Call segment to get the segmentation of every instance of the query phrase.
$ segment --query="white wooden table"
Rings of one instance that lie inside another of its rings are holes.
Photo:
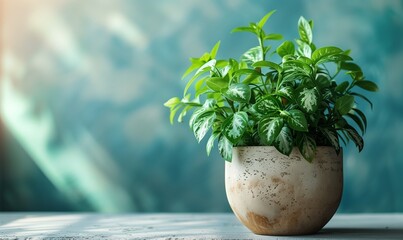
[[[299,237],[272,237],[255,235],[237,221],[233,214],[227,213],[212,214],[208,213],[186,214],[101,214],[91,213],[87,214],[53,213],[0,213],[0,239],[55,239],[62,240],[67,239],[71,240],[76,239],[327,239],[403,239],[403,214],[338,214],[318,234]]]

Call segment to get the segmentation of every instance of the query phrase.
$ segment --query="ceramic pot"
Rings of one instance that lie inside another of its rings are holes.
[[[298,149],[294,148],[289,157],[281,154],[274,147],[266,146],[256,147],[234,147],[233,152],[232,162],[226,162],[225,169],[225,182],[227,198],[232,209],[239,220],[254,233],[266,235],[302,235],[316,233],[330,220],[338,208],[342,194],[343,182],[342,151],[338,156],[332,147],[318,146],[315,159],[310,163],[303,158]]]

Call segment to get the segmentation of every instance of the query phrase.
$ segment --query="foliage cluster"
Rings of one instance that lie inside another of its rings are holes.
[[[172,124],[177,114],[179,123],[188,112],[192,112],[189,123],[198,143],[210,132],[206,147],[208,155],[217,140],[219,151],[224,159],[230,161],[232,156],[232,147],[237,146],[273,146],[284,155],[289,155],[294,147],[298,147],[305,159],[312,162],[317,146],[333,146],[337,152],[340,151],[340,142],[346,143],[352,140],[361,152],[364,146],[363,135],[367,126],[366,115],[356,106],[356,99],[360,98],[372,105],[371,101],[356,88],[377,92],[378,87],[375,83],[366,79],[360,66],[356,64],[346,51],[334,46],[329,46],[317,48],[313,42],[313,22],[301,17],[298,22],[299,39],[294,42],[286,40],[279,43],[275,50],[267,42],[282,40],[282,35],[274,33],[266,33],[263,26],[275,11],[271,11],[256,23],[251,23],[247,26],[234,28],[233,32],[246,32],[256,35],[259,44],[246,51],[239,60],[233,59],[216,59],[220,41],[210,51],[197,58],[190,58],[191,65],[183,75],[183,79],[188,79],[183,98],[173,97],[163,105],[170,108],[170,120]],[[336,81],[337,76],[343,80]],[[274,59],[280,59],[277,63]]]

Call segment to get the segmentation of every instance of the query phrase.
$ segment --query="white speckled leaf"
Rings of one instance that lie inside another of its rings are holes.
[[[315,140],[308,136],[304,135],[301,142],[299,146],[299,149],[301,153],[306,160],[310,162],[314,159],[316,152],[316,144]]]
[[[359,151],[363,151],[362,150],[364,146],[364,142],[363,139],[355,129],[351,128],[352,129],[347,129],[345,130],[350,138],[353,140],[357,147],[358,147]]]
[[[338,137],[336,132],[328,130],[329,129],[321,129],[321,131],[324,135],[329,141],[336,150],[337,152],[340,148],[340,146]]]
[[[305,132],[309,130],[308,129],[307,121],[303,112],[299,110],[295,109],[289,111],[290,115],[287,119],[287,122],[291,128],[297,131]]]
[[[259,129],[258,129],[260,137],[264,140],[263,141],[269,145],[271,145],[274,141],[280,132],[284,124],[284,122],[282,118],[273,118],[275,119],[269,118],[263,118],[259,123]]]
[[[248,117],[247,113],[243,112],[236,112],[233,116],[226,121],[223,126],[224,130],[223,132],[225,136],[230,142],[234,144],[237,143],[244,133],[247,127],[248,121]]]
[[[226,94],[228,98],[234,101],[243,102],[249,102],[251,95],[251,91],[248,85],[241,83],[239,83],[230,85],[226,93]]]
[[[219,138],[218,145],[219,151],[222,157],[227,161],[231,161],[232,157],[232,150],[233,146],[229,140],[224,136],[222,136]]]
[[[281,130],[274,142],[274,145],[278,151],[288,156],[291,152],[293,147],[293,141],[292,136],[291,129],[285,126],[281,129]]]
[[[316,87],[312,88],[304,88],[299,95],[299,99],[298,100],[300,105],[303,109],[305,111],[309,113],[315,112],[317,108],[319,103],[319,93]]]
[[[215,119],[216,115],[214,112],[207,112],[203,114],[194,122],[193,128],[194,134],[198,142],[200,142],[204,137],[208,131],[211,127]]]

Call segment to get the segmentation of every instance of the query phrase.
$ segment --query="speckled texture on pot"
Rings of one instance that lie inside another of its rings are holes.
[[[225,172],[226,180],[226,192],[229,203],[233,211],[240,221],[252,231],[257,234],[278,235],[299,235],[316,233],[329,221],[336,211],[341,199],[343,184],[342,152],[338,156],[332,147],[318,147],[315,159],[310,163],[303,158],[298,149],[294,148],[289,157],[281,154],[273,147],[261,146],[259,147],[234,147],[233,152],[232,162],[226,162]]]

